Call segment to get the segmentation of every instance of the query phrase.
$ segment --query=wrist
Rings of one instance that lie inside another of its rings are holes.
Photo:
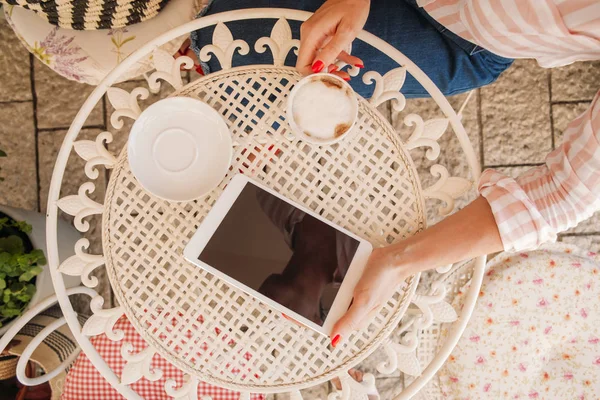
[[[405,277],[419,272],[419,265],[423,266],[425,260],[419,254],[418,247],[415,243],[411,243],[410,238],[377,250],[382,252],[382,258],[386,259],[386,264],[397,273]]]

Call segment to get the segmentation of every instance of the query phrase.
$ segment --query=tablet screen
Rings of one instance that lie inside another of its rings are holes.
[[[251,183],[247,183],[198,258],[203,262],[317,324],[322,326],[359,245],[358,241],[327,224],[298,209],[289,203],[265,191]]]

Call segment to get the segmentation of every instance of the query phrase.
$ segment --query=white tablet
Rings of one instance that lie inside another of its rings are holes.
[[[184,255],[187,260],[254,296],[286,316],[324,335],[330,335],[333,326],[349,307],[354,287],[358,281],[372,251],[371,244],[342,228],[334,225],[314,212],[285,198],[274,191],[241,175],[237,175],[232,180],[204,220],[184,251]]]

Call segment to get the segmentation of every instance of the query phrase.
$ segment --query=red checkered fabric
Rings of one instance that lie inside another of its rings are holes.
[[[81,353],[67,376],[62,396],[62,400],[119,400],[123,398],[100,374],[85,355]],[[133,344],[133,352],[137,353],[146,347],[146,343],[137,333],[124,315],[115,325],[115,329],[120,329],[125,332],[124,340],[117,342],[112,341],[103,334],[90,339],[92,343],[100,355],[112,369],[120,377],[126,362],[121,355],[121,346],[127,342]],[[172,379],[176,381],[179,388],[183,382],[183,372],[156,353],[152,361],[152,367],[163,370],[162,379],[152,382],[143,378],[131,385],[132,389],[145,399],[150,400],[166,400],[172,398],[165,393],[164,386],[166,381]],[[198,386],[198,399],[208,395],[214,400],[239,400],[239,393],[201,382]],[[260,394],[250,396],[252,400],[264,400],[265,396]]]

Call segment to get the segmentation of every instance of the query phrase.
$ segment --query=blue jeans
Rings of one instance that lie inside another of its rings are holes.
[[[457,94],[492,83],[504,70],[510,66],[513,60],[498,56],[480,47],[457,36],[438,23],[416,4],[416,0],[372,0],[370,14],[364,29],[372,33],[397,48],[423,70],[433,81],[445,95]],[[272,63],[272,59],[269,51],[262,54],[256,53],[253,48],[254,42],[260,37],[269,36],[275,20],[255,20],[226,23],[235,38],[243,38],[251,45],[250,53],[246,56],[234,55],[232,66]],[[314,12],[321,6],[324,0],[213,0],[206,13],[208,15],[237,9],[270,7],[299,9]],[[382,74],[394,68],[399,67],[397,63],[378,50],[359,40],[354,40],[352,53],[364,61],[367,69],[377,71]],[[408,98],[429,97],[427,91],[409,74],[401,91]],[[211,42],[214,26],[196,31],[191,33],[192,49],[197,53],[201,47]],[[360,94],[368,98],[374,87],[363,84],[361,79],[353,79],[351,83],[354,89]],[[294,38],[299,38],[300,21],[289,21]],[[213,57],[207,65],[211,72],[220,69],[219,63]],[[295,66],[296,57],[291,51],[286,60],[286,65]]]

